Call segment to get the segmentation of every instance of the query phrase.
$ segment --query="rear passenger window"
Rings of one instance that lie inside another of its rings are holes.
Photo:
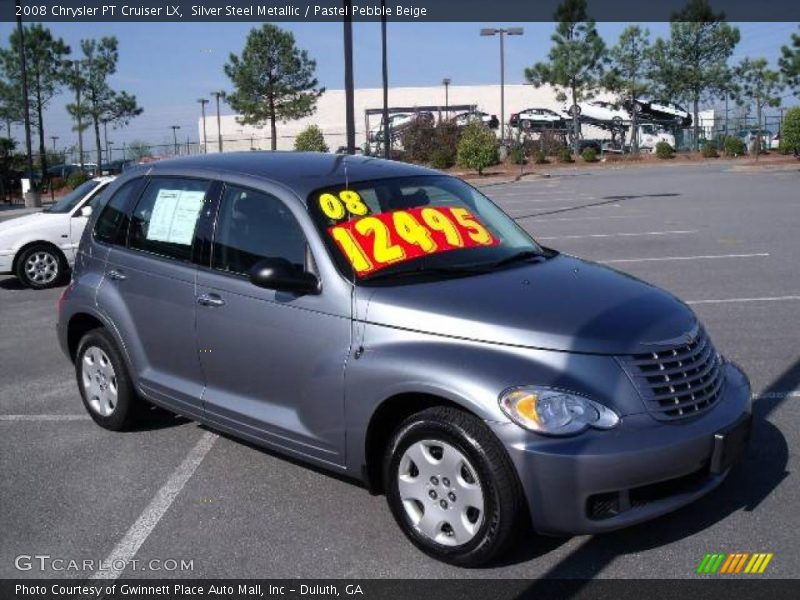
[[[232,186],[227,186],[219,212],[212,252],[212,267],[238,274],[247,274],[258,261],[267,258],[284,258],[301,270],[305,264],[306,238],[294,216],[281,200],[269,194]]]
[[[124,245],[128,227],[128,209],[141,183],[141,177],[127,182],[119,189],[105,206],[96,223],[94,231],[94,235],[97,240],[111,244]],[[105,192],[101,192],[98,197],[102,196]]]
[[[195,230],[210,182],[206,180],[161,177],[152,179],[135,208],[131,220],[128,242],[129,247],[180,260],[190,261]]]

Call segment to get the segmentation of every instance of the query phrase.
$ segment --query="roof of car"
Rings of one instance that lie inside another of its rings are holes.
[[[314,152],[246,151],[242,152],[217,153],[172,159],[142,165],[146,170],[156,175],[160,172],[175,171],[185,172],[194,170],[206,172],[212,171],[261,178],[282,184],[292,189],[302,197],[318,188],[346,181],[362,181],[394,177],[440,174],[436,171],[411,164],[365,156]]]

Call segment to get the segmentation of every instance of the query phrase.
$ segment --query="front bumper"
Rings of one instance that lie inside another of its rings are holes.
[[[698,417],[677,422],[659,422],[646,413],[624,416],[618,427],[608,431],[589,430],[571,438],[547,438],[526,431],[511,423],[489,423],[504,444],[517,471],[527,498],[534,528],[541,533],[558,535],[599,533],[631,525],[659,516],[692,502],[717,487],[729,473],[730,461],[720,462],[722,438],[715,435],[725,433],[738,424],[737,433],[748,432],[751,410],[750,384],[745,374],[732,363],[726,363],[725,393],[709,411]]]
[[[15,255],[14,251],[8,250],[0,250],[0,274],[11,273],[13,269],[13,260]]]

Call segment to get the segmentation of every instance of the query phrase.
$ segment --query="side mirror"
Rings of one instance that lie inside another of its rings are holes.
[[[81,208],[79,214],[82,217],[89,217],[92,213],[92,208],[90,205],[86,205]]]
[[[250,281],[255,285],[263,288],[294,293],[302,295],[320,293],[320,286],[318,278],[313,274],[303,271],[285,259],[279,258],[266,258],[256,263],[250,271]]]

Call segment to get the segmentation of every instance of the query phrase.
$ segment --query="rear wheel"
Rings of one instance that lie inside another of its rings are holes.
[[[77,381],[85,408],[95,422],[103,428],[115,431],[127,430],[137,422],[142,409],[142,401],[137,397],[123,359],[110,335],[103,329],[90,330],[82,339],[79,344],[75,362]]]
[[[437,559],[460,566],[478,566],[492,560],[509,546],[521,506],[522,496],[515,472],[501,444],[482,421],[460,410],[444,407],[434,407],[415,414],[402,423],[393,436],[384,460],[384,487],[389,505],[396,520],[406,535],[417,547]]]
[[[64,255],[56,248],[47,244],[36,244],[24,250],[17,261],[16,274],[19,280],[25,285],[34,289],[45,289],[58,285],[62,280],[69,269]]]

